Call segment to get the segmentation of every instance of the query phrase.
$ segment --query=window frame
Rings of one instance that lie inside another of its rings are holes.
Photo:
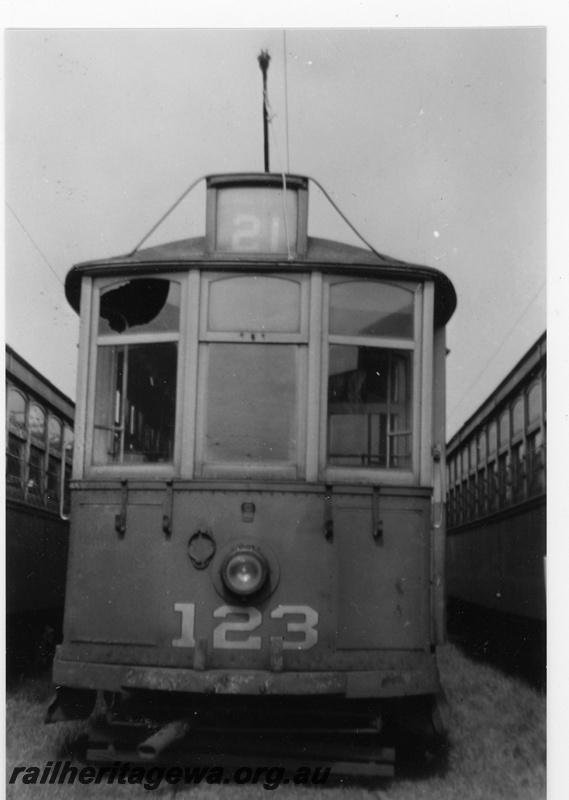
[[[194,459],[193,474],[202,479],[261,479],[305,480],[307,476],[307,429],[310,338],[309,334],[312,285],[310,275],[300,272],[284,273],[280,271],[268,273],[251,271],[244,272],[227,271],[201,272],[200,291],[200,316],[198,329],[196,382],[197,392],[195,400],[196,414]],[[289,461],[280,461],[252,464],[245,462],[206,462],[205,457],[206,411],[207,404],[209,352],[212,344],[236,344],[252,346],[275,345],[295,347],[295,365],[297,378],[296,397],[296,420],[297,444],[294,458]],[[209,297],[211,286],[218,281],[253,277],[286,280],[299,285],[299,332],[221,331],[208,331]]]
[[[433,310],[434,288],[432,283],[415,279],[404,281],[341,275],[324,277],[322,296],[322,328],[320,449],[319,453],[320,479],[328,483],[361,483],[403,485],[418,485],[432,482],[431,441],[432,411],[433,341]],[[401,469],[328,465],[328,386],[329,354],[331,345],[365,346],[375,348],[410,352],[412,373],[411,392],[412,443],[411,448],[411,470]],[[336,283],[365,282],[394,285],[413,294],[414,318],[414,333],[412,339],[391,337],[333,334],[329,332],[330,308],[330,288]],[[432,381],[422,379],[422,374],[430,376]]]
[[[19,492],[9,491],[6,480],[6,499],[26,504],[36,509],[42,509],[54,514],[59,514],[61,506],[62,470],[71,465],[72,455],[65,450],[65,436],[67,431],[74,431],[65,415],[52,411],[51,406],[45,403],[37,394],[28,391],[7,379],[6,384],[6,457],[17,458],[20,469],[19,481],[20,487]],[[22,428],[18,428],[10,423],[10,398],[11,394],[18,394],[24,401],[24,424]],[[44,416],[44,430],[43,441],[33,441],[29,417],[31,409],[36,406]],[[40,473],[40,481],[38,487],[38,497],[32,496],[29,484],[32,448],[40,454],[36,466]],[[59,426],[61,437],[61,445],[59,449],[52,447],[50,439],[50,428],[53,420]],[[18,457],[9,453],[10,442],[13,437],[20,445],[20,453]],[[55,497],[48,498],[50,476],[55,478],[52,486]],[[69,470],[64,479],[64,492],[69,492]],[[8,480],[8,470],[5,476]],[[55,469],[50,469],[53,464]]]
[[[25,502],[27,486],[29,439],[28,411],[30,406],[30,398],[18,387],[8,382],[6,388],[6,493],[7,499],[13,499]],[[24,419],[22,427],[10,424],[10,413],[11,409],[10,398],[14,394],[19,396],[24,402],[24,408],[23,413]],[[8,457],[15,459],[19,465],[19,476],[9,476],[19,481],[19,492],[8,492],[8,479],[9,475],[7,465]],[[18,442],[20,455],[16,456],[9,451],[10,442],[12,438]]]
[[[91,312],[88,348],[89,364],[86,386],[90,388],[85,394],[85,420],[78,418],[76,428],[76,437],[81,436],[84,448],[76,448],[73,473],[74,477],[81,477],[77,472],[78,461],[85,477],[117,476],[121,478],[138,477],[170,477],[179,472],[180,460],[180,442],[183,422],[181,408],[184,391],[183,379],[184,365],[184,329],[187,316],[186,308],[187,273],[179,272],[160,273],[158,278],[180,284],[180,306],[178,331],[158,332],[139,331],[130,333],[98,333],[101,295],[126,282],[156,278],[156,274],[142,272],[134,274],[95,278],[91,287],[85,287],[85,295],[89,295]],[[99,347],[113,347],[127,345],[157,344],[160,343],[177,343],[176,400],[174,434],[174,449],[172,461],[165,463],[148,462],[144,463],[118,463],[94,464],[95,404]]]

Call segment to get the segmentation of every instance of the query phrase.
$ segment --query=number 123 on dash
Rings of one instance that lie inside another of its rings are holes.
[[[250,634],[262,625],[263,617],[262,612],[253,607],[223,605],[213,611],[213,618],[223,620],[213,630],[213,649],[237,649],[260,650],[262,646],[262,636]],[[309,606],[301,605],[279,605],[270,612],[270,618],[276,620],[285,620],[286,626],[285,636],[283,636],[283,650],[308,650],[318,643],[318,613]],[[172,640],[172,646],[178,648],[195,648],[195,603],[174,603],[174,611],[181,615],[180,637]],[[239,617],[236,619],[227,619],[230,617]]]

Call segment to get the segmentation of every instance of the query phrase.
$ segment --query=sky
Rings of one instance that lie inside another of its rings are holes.
[[[447,435],[452,436],[546,329],[546,28],[501,26],[454,28],[284,28],[234,29],[31,29],[5,31],[5,138],[6,342],[70,397],[74,398],[79,321],[64,299],[63,278],[74,263],[128,253],[195,179],[214,172],[263,171],[262,78],[257,59],[261,50],[269,50],[270,168],[313,177],[320,182],[363,237],[382,253],[439,269],[451,278],[458,294],[458,307],[447,329]],[[202,235],[204,229],[203,183],[146,244]],[[311,184],[309,233],[364,246]]]

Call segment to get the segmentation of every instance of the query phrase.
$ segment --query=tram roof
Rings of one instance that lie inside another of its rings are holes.
[[[206,237],[197,237],[163,244],[139,250],[127,255],[80,263],[72,268],[67,275],[65,283],[66,297],[71,306],[78,312],[80,307],[80,284],[83,275],[142,274],[168,272],[185,269],[195,265],[208,270],[227,270],[254,269],[260,271],[310,271],[318,269],[330,273],[350,274],[395,280],[424,279],[433,280],[435,284],[435,327],[443,326],[451,317],[457,304],[456,292],[450,279],[438,270],[381,255],[369,250],[335,241],[308,236],[306,255],[295,254],[293,260],[289,261],[280,254],[276,257],[264,254],[223,254],[207,252]]]

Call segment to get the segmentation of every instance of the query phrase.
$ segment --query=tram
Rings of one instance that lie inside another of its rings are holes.
[[[10,672],[27,668],[48,658],[61,634],[62,626],[69,531],[69,485],[72,461],[74,407],[73,402],[36,370],[12,348],[6,346],[6,583],[7,665]]]
[[[544,683],[545,669],[546,608],[546,560],[546,337],[543,333],[447,445],[447,585],[452,631],[476,644],[477,639],[499,655],[510,656],[518,663],[535,661]]]
[[[457,305],[453,285],[440,271],[387,257],[373,251],[307,235],[309,178],[265,172],[207,176],[205,236],[137,250],[129,255],[76,265],[66,277],[66,295],[81,321],[69,563],[63,644],[57,650],[53,675],[58,694],[48,713],[51,721],[95,715],[108,727],[111,754],[128,745],[143,759],[158,759],[184,739],[191,759],[198,756],[190,737],[199,734],[219,748],[220,730],[232,730],[233,745],[260,731],[280,731],[280,758],[286,732],[293,747],[300,729],[318,739],[324,728],[338,734],[322,757],[355,764],[355,772],[378,769],[390,759],[383,745],[407,714],[407,704],[424,709],[430,726],[441,734],[447,713],[437,668],[437,648],[445,642],[444,511],[445,431],[445,326]],[[367,735],[365,748],[355,750],[356,732]]]

